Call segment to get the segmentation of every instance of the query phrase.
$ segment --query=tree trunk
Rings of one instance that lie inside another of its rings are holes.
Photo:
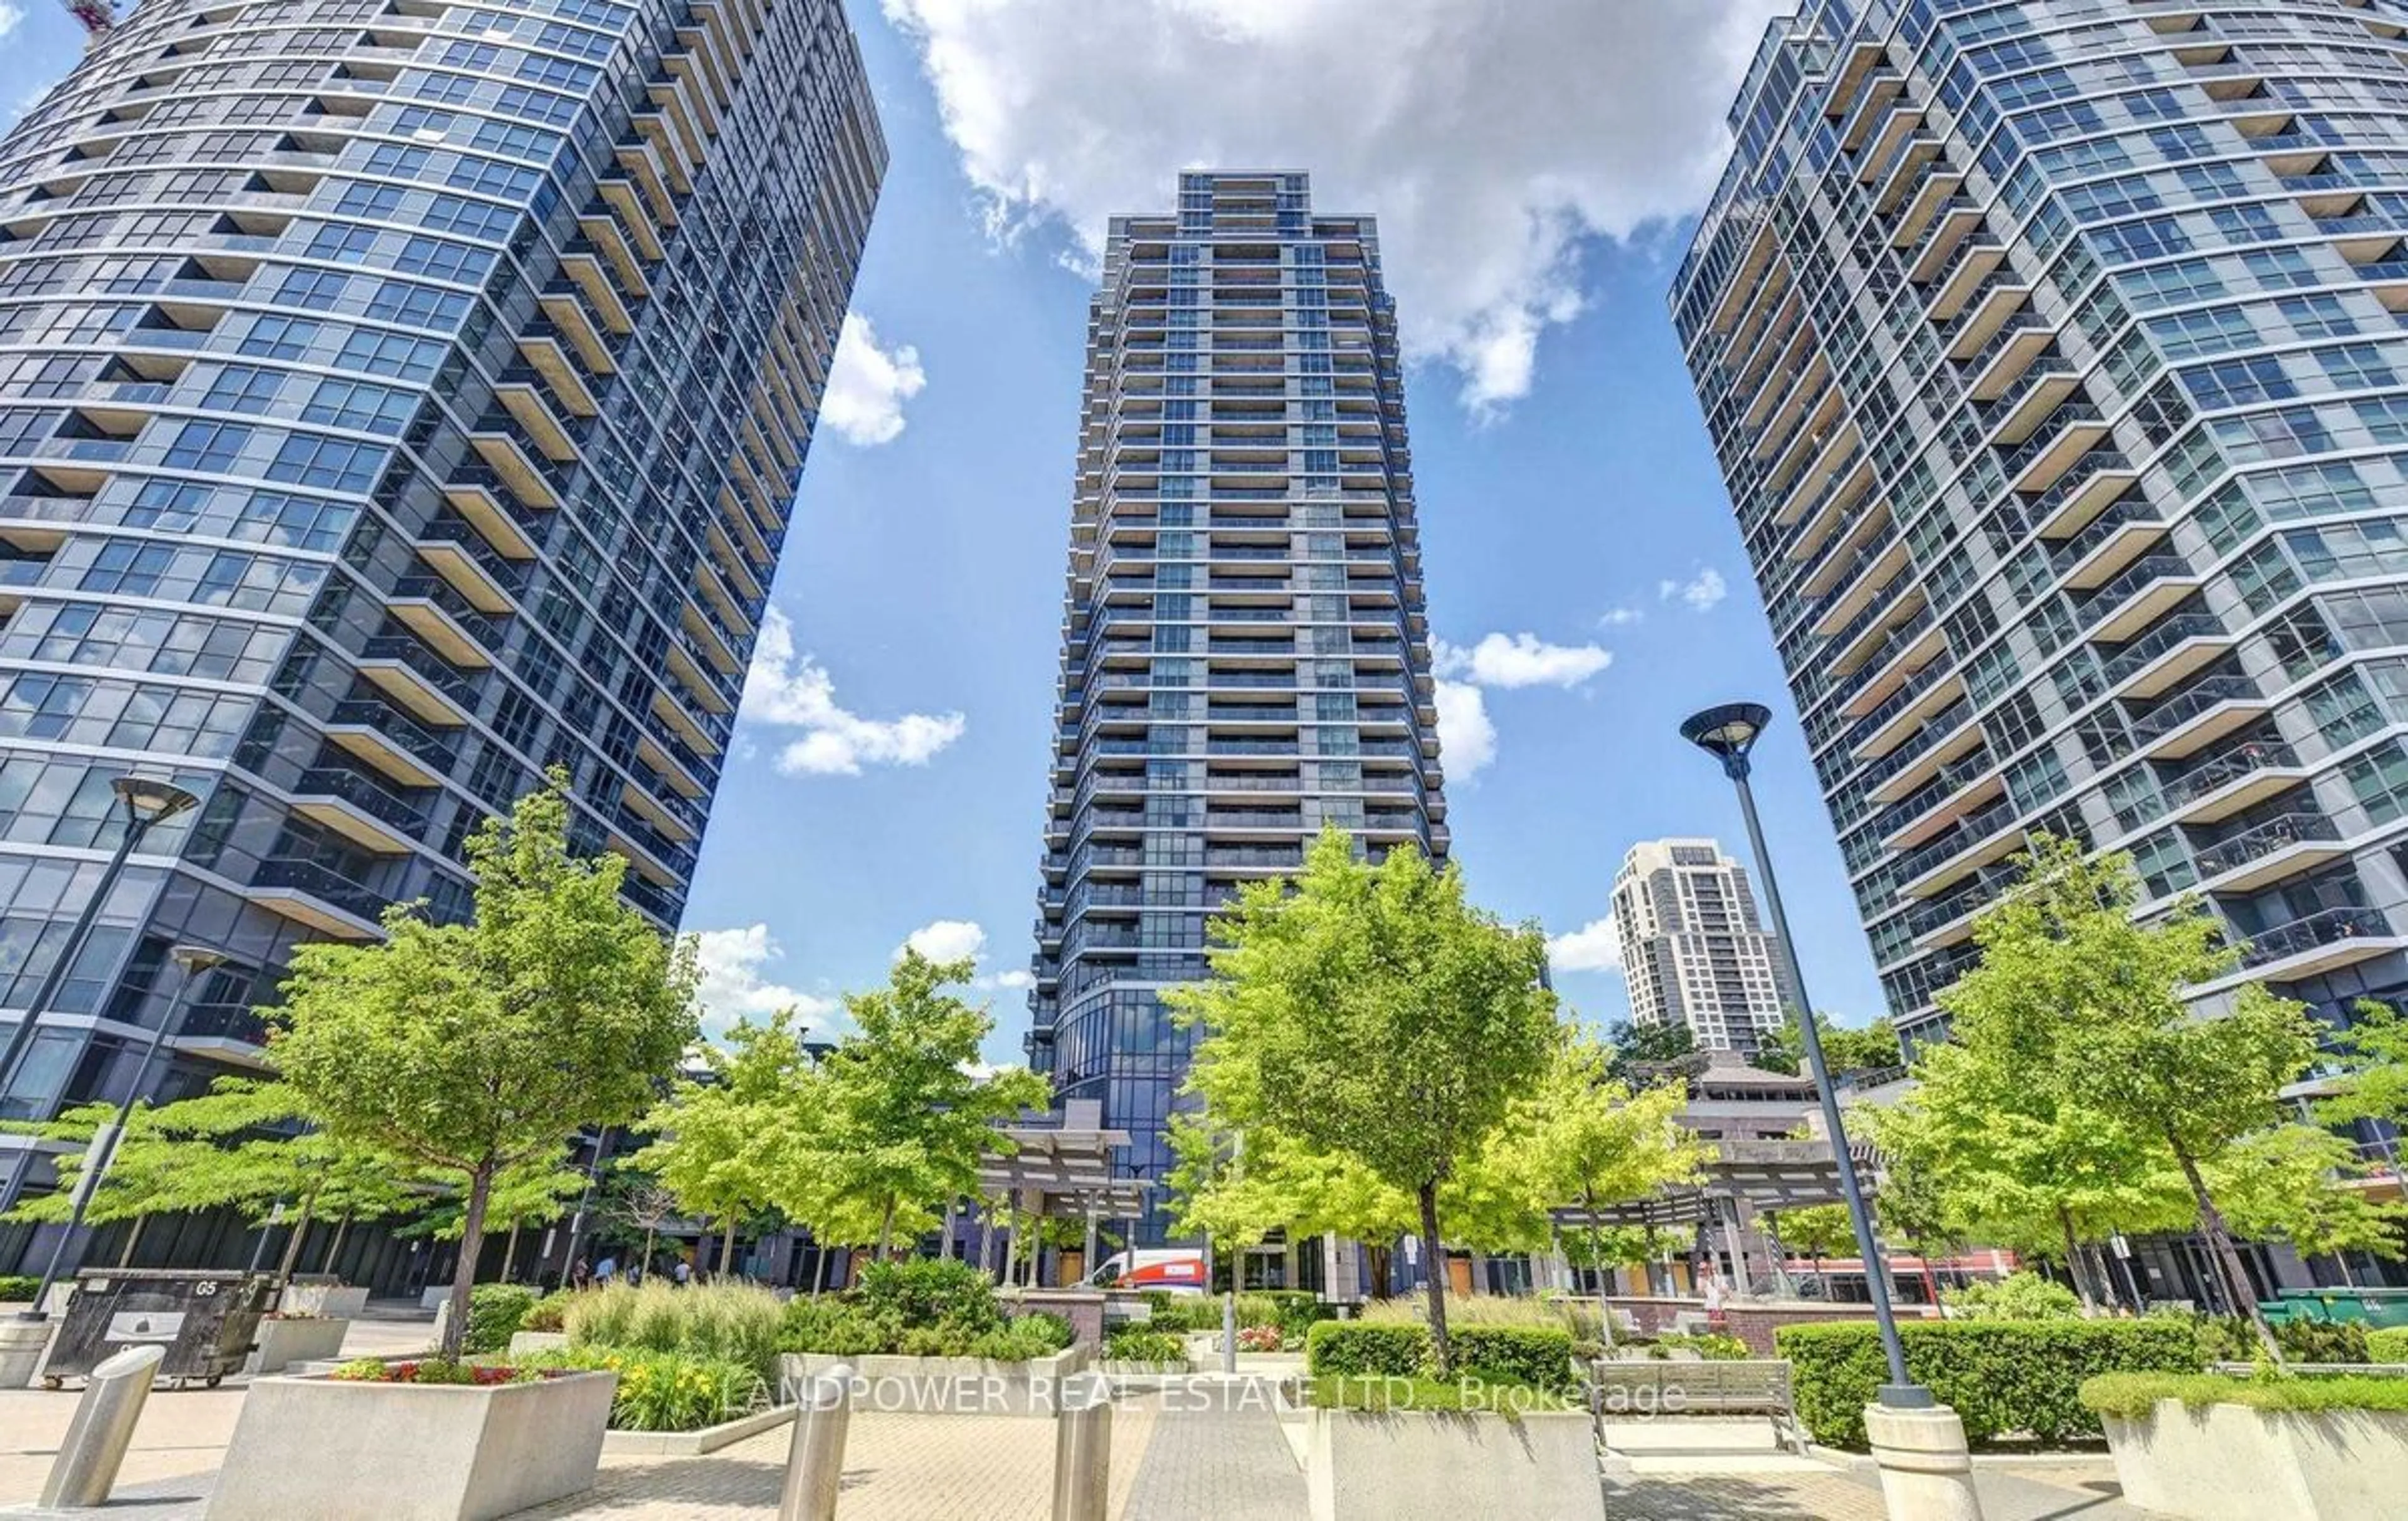
[[[317,1190],[314,1186],[303,1197],[301,1209],[278,1268],[277,1277],[280,1287],[288,1283],[296,1268],[301,1249],[312,1219]]]
[[[1584,1182],[1583,1201],[1586,1211],[1592,1270],[1598,1274],[1598,1295],[1601,1322],[1601,1342],[1609,1350],[1616,1345],[1610,1296],[1612,1285],[1610,1273],[1604,1263],[1601,1228],[1598,1223],[1593,1184]]]
[[[337,1227],[329,1243],[322,1262],[321,1272],[330,1274],[334,1271],[338,1254],[351,1221],[351,1215],[347,1212],[338,1222]]]
[[[2284,1361],[2281,1350],[2265,1320],[2221,1212],[2214,1202],[2194,1158],[2178,1143],[2169,1128],[2168,1139],[2199,1207],[2202,1232],[2207,1238],[2211,1257],[2226,1281],[2226,1295],[2247,1317],[2263,1350],[2278,1368]]]
[[[1435,1181],[1424,1183],[1417,1190],[1424,1252],[1428,1271],[1428,1318],[1438,1375],[1442,1380],[1453,1376],[1454,1365],[1445,1313],[1445,1281],[1448,1266],[1441,1248]]]
[[[826,1243],[815,1243],[818,1247],[818,1259],[815,1269],[811,1295],[814,1300],[819,1299],[828,1280],[828,1270],[833,1251]]]
[[[724,1217],[722,1242],[720,1275],[724,1278],[733,1276],[738,1219],[732,1208]]]
[[[1834,1302],[1829,1278],[1824,1267],[1823,1252],[1818,1245],[1812,1254],[1816,1281],[1820,1286],[1823,1299],[1827,1302]]]
[[[1384,1299],[1392,1297],[1392,1287],[1390,1248],[1383,1246],[1369,1246],[1372,1294],[1375,1299]]]
[[[2096,1317],[2098,1307],[2085,1272],[2081,1251],[2070,1210],[2060,1204],[2057,1212],[2066,1256],[2066,1269],[2080,1299],[2085,1318]]]
[[[2100,1293],[2102,1307],[2111,1313],[2122,1309],[2124,1297],[2103,1250],[2095,1243],[2085,1243],[2084,1259],[2095,1285]]]
[[[649,1271],[649,1265],[652,1261],[657,1226],[647,1224],[642,1260]]]
[[[486,1213],[495,1166],[488,1160],[472,1171],[469,1190],[463,1214],[463,1227],[458,1260],[454,1270],[448,1319],[438,1354],[447,1361],[458,1361],[466,1331],[478,1258],[481,1249]]]
[[[513,1220],[506,1244],[505,1259],[501,1269],[501,1280],[505,1283],[511,1282],[513,1277],[515,1256],[521,1232],[520,1225]]]
[[[130,1267],[136,1249],[147,1220],[147,1214],[134,1217],[122,1246],[117,1267],[122,1269]]]
[[[891,1260],[891,1235],[894,1218],[896,1212],[896,1199],[890,1194],[883,1200],[876,1249],[878,1260],[882,1263]]]

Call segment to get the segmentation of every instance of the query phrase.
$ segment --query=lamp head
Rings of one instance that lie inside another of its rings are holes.
[[[197,806],[199,799],[195,795],[170,782],[154,778],[126,776],[115,779],[110,784],[137,823],[147,827]]]
[[[170,949],[169,955],[188,980],[194,978],[226,962],[229,958],[226,954],[211,948],[180,942]]]
[[[1720,705],[1697,713],[1681,725],[1682,737],[1720,760],[1727,773],[1736,780],[1746,777],[1749,753],[1771,719],[1771,710],[1760,704],[1744,702]]]

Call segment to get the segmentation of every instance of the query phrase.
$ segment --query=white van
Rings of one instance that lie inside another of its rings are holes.
[[[1209,1276],[1204,1254],[1198,1249],[1167,1248],[1119,1252],[1106,1259],[1082,1281],[1089,1287],[1151,1290],[1182,1295],[1203,1295],[1207,1290]]]

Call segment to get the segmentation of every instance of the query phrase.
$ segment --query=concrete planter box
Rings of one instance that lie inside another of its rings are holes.
[[[485,1521],[578,1493],[594,1485],[617,1376],[599,1370],[523,1384],[487,1386],[353,1383],[317,1378],[265,1377],[252,1384],[206,1511],[208,1521],[283,1521],[302,1515],[320,1521]]]
[[[796,1405],[779,1405],[706,1428],[683,1432],[645,1432],[612,1429],[606,1432],[602,1451],[609,1456],[695,1456],[706,1455],[755,1435],[785,1426],[796,1418]]]
[[[1312,1521],[1458,1521],[1467,1516],[1543,1516],[1552,1521],[1603,1521],[1605,1511],[1593,1428],[1586,1412],[1530,1412],[1516,1418],[1497,1413],[1409,1412],[1376,1413],[1313,1408],[1306,1412],[1304,1463]]]
[[[566,1349],[568,1345],[568,1338],[566,1332],[517,1331],[512,1334],[508,1346],[510,1356],[521,1356],[535,1352]]]
[[[322,1317],[267,1318],[259,1321],[253,1350],[244,1368],[251,1375],[280,1373],[296,1362],[322,1360],[337,1357],[351,1324],[349,1319]]]
[[[357,1319],[365,1314],[369,1290],[337,1283],[309,1282],[296,1280],[282,1289],[278,1308],[286,1314],[314,1315],[337,1319]]]
[[[854,1371],[854,1410],[970,1415],[1053,1415],[1057,1412],[1064,1381],[1085,1367],[1085,1349],[1074,1347],[1048,1357],[1023,1362],[1006,1362],[970,1357],[926,1357],[886,1355],[850,1356],[823,1354],[782,1354],[780,1358],[778,1395],[781,1402],[796,1400],[807,1379],[843,1364]]]
[[[2103,1423],[2125,1500],[2144,1512],[2194,1521],[2257,1521],[2277,1515],[2299,1521],[2344,1521],[2395,1513],[2408,1488],[2408,1413],[2373,1411],[2281,1412],[2224,1403],[2195,1409],[2167,1399],[2139,1420],[2105,1415]]]

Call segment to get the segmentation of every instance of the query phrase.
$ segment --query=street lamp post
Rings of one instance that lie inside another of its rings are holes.
[[[4,1104],[33,1045],[38,1026],[84,949],[101,910],[110,897],[129,856],[152,826],[196,806],[199,800],[194,794],[167,781],[126,775],[113,780],[110,786],[125,809],[125,827],[118,846],[103,868],[101,878],[0,1054],[0,1104]],[[0,1211],[13,1205],[29,1162],[20,1159],[0,1196]]]
[[[1749,753],[1772,716],[1769,709],[1756,703],[1725,704],[1698,713],[1681,726],[1682,737],[1716,757],[1735,786],[1785,971],[1798,1002],[1804,1052],[1835,1157],[1844,1199],[1866,1275],[1891,1381],[1879,1391],[1883,1404],[1904,1408],[1929,1407],[1934,1401],[1930,1392],[1909,1379],[1896,1323],[1885,1262],[1879,1252],[1870,1213],[1861,1189],[1780,894],[1750,786]]]
[[[228,959],[222,952],[181,943],[169,953],[183,975],[165,1018],[151,1031],[131,1083],[112,1124],[95,1135],[84,1175],[78,1180],[69,1218],[54,1247],[30,1308],[18,1313],[18,1319],[35,1323],[48,1318],[43,1306],[50,1287],[57,1278],[69,1242],[82,1224],[89,1203],[112,1162],[135,1106],[147,1088],[150,1070],[161,1047],[179,1025],[205,973]]]
[[[1980,1521],[1984,1511],[1972,1480],[1969,1449],[1959,1416],[1909,1377],[1895,1316],[1886,1263],[1882,1257],[1848,1141],[1749,782],[1749,753],[1772,716],[1763,705],[1741,702],[1705,710],[1682,725],[1682,736],[1718,759],[1736,788],[1783,962],[1798,1002],[1802,1042],[1867,1281],[1890,1377],[1863,1415],[1891,1521]]]

